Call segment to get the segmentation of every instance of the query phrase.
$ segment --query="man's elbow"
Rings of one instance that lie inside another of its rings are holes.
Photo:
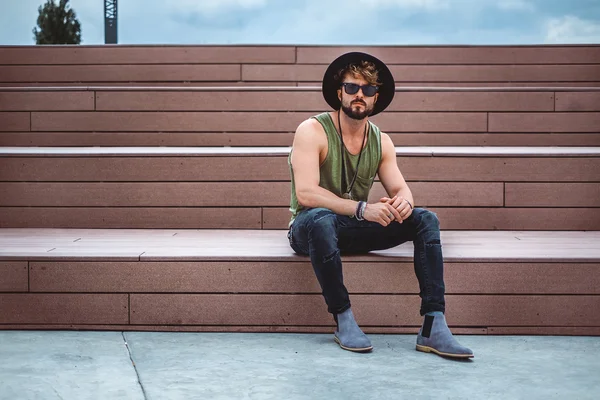
[[[296,196],[299,204],[306,208],[314,208],[315,206],[315,199],[313,194],[311,190],[309,189],[296,189]]]

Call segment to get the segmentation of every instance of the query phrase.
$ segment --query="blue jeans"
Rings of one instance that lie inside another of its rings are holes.
[[[298,254],[310,256],[311,262],[330,313],[336,315],[350,308],[349,294],[343,282],[341,254],[357,254],[394,247],[408,241],[412,241],[414,245],[414,269],[419,283],[421,302],[420,315],[433,311],[445,311],[442,246],[440,239],[439,222],[435,213],[421,208],[415,208],[410,217],[401,223],[393,222],[385,227],[376,222],[360,221],[350,217],[336,214],[326,208],[315,208],[302,211],[295,219],[288,233],[288,239],[293,250]]]

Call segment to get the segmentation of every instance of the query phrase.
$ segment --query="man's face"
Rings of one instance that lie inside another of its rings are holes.
[[[365,95],[362,89],[359,89],[355,94],[348,94],[343,86],[338,91],[338,97],[341,101],[342,109],[346,115],[353,119],[362,120],[371,114],[378,96],[378,93],[370,97]],[[347,73],[341,83],[352,83],[358,85],[368,85],[368,82],[360,75],[354,75],[351,73]]]

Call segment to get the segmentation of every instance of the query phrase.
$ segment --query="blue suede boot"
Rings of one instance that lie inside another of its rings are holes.
[[[337,314],[337,328],[334,335],[334,339],[340,346],[343,349],[355,352],[369,352],[373,348],[369,339],[362,331],[356,322],[350,308],[340,314]]]
[[[416,350],[424,352],[432,352],[442,356],[456,358],[471,358],[475,356],[470,349],[459,344],[450,331],[447,325],[443,312],[436,311],[425,314],[425,318],[424,323],[419,332],[417,339]]]

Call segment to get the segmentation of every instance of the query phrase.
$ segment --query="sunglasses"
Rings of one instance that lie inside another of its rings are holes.
[[[374,96],[377,92],[378,91],[378,87],[377,86],[369,85],[360,85],[352,83],[341,83],[344,88],[346,93],[351,95],[355,94],[361,89],[365,97],[370,97]]]

